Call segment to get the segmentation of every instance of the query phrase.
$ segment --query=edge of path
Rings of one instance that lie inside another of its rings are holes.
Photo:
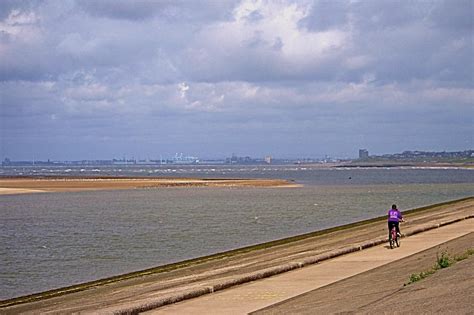
[[[362,244],[345,247],[325,254],[318,255],[304,259],[298,262],[294,262],[257,271],[251,274],[232,279],[207,287],[198,288],[171,296],[159,299],[151,303],[145,303],[127,308],[113,311],[114,314],[137,314],[155,309],[161,307],[215,292],[250,282],[270,277],[307,266],[319,263],[327,260],[382,244],[388,242],[388,237],[363,242]],[[474,215],[468,215],[439,223],[427,225],[402,234],[402,238],[410,236],[441,227],[469,219],[473,219]]]
[[[465,255],[470,250],[474,250],[474,232],[467,234],[395,261],[391,261],[389,269],[386,264],[307,292],[259,309],[249,313],[249,315],[274,315],[297,314],[303,315],[318,314],[382,314],[386,313],[407,314],[472,314],[471,298],[474,291],[474,255],[470,255],[461,260],[454,259]],[[437,269],[434,273],[421,280],[410,283],[410,275],[431,271],[437,263],[440,254],[444,253],[454,261],[451,266]]]
[[[203,263],[254,251],[273,247],[343,230],[362,226],[381,221],[386,219],[385,215],[374,218],[313,232],[232,250],[156,267],[70,286],[0,301],[0,309],[21,304],[44,300],[90,289],[96,287],[153,274],[158,274]],[[306,266],[339,256],[371,247],[387,242],[388,238],[383,237],[314,256],[306,258],[298,262],[272,267],[206,287],[180,293],[157,300],[152,303],[137,305],[131,308],[116,310],[116,314],[133,314],[207,294],[245,283],[261,279]],[[401,235],[405,237],[464,220],[474,218],[474,215],[467,215],[438,223],[422,226]],[[423,212],[437,207],[450,205],[465,201],[474,200],[474,196],[458,199],[426,206],[404,211],[404,215]]]

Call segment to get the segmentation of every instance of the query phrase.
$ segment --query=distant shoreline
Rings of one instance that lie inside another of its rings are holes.
[[[60,177],[56,176],[52,177],[35,177],[13,176],[11,177],[0,177],[0,195],[53,192],[89,191],[102,190],[150,189],[176,187],[257,187],[282,188],[301,187],[301,185],[295,183],[287,180],[273,179],[211,179],[189,178],[158,178],[128,177]]]
[[[411,162],[384,161],[378,162],[365,162],[362,161],[358,162],[342,163],[332,167],[337,168],[408,168],[431,169],[474,169],[474,164],[470,163],[433,163]]]

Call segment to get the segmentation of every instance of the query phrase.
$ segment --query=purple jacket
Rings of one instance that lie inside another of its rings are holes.
[[[399,222],[402,218],[402,213],[397,209],[390,209],[388,213],[388,221],[391,222]]]

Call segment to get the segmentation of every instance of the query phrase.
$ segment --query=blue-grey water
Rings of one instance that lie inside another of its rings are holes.
[[[474,170],[461,169],[319,169],[310,167],[218,166],[181,167],[138,167],[119,169],[100,168],[76,169],[63,168],[45,169],[40,168],[2,169],[3,175],[19,174],[87,174],[167,176],[222,178],[281,178],[294,180],[305,185],[301,188],[177,188],[32,194],[0,196],[0,300],[133,271],[322,229],[382,215],[392,203],[397,203],[402,210],[474,195]]]

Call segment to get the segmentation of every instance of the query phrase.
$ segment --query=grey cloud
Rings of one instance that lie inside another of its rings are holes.
[[[299,62],[296,60],[284,60],[279,54],[282,48],[286,44],[280,39],[276,38],[273,43],[257,39],[242,43],[248,48],[244,51],[228,51],[222,55],[204,51],[204,60],[193,60],[194,51],[189,51],[185,58],[186,62],[178,64],[185,76],[196,81],[213,82],[228,81],[266,82],[271,81],[284,83],[288,81],[318,81],[344,79],[341,75],[342,70],[338,55],[327,56],[324,63]],[[185,64],[190,66],[186,67]]]
[[[315,1],[312,6],[309,15],[300,21],[299,26],[312,31],[324,31],[336,28],[345,28],[354,27],[358,30],[373,32],[377,32],[383,29],[395,28],[416,22],[429,16],[432,7],[437,4],[432,2],[414,1],[359,1],[355,2],[339,1]]]
[[[250,23],[259,21],[263,19],[264,18],[262,14],[257,10],[255,10],[246,16],[246,20],[250,22]]]
[[[235,1],[223,0],[225,1],[179,1],[163,0],[159,1],[141,0],[136,1],[120,0],[106,0],[98,1],[76,0],[78,6],[88,13],[95,16],[101,16],[114,19],[120,19],[136,21],[137,20],[144,20],[156,17],[170,21],[178,21],[189,20],[194,21],[204,19],[222,19],[228,16],[227,12],[235,5]]]
[[[281,51],[281,49],[282,49],[284,45],[282,39],[280,37],[276,37],[273,43],[272,48],[277,51]]]
[[[54,61],[47,52],[45,48],[32,45],[15,45],[15,47],[3,54],[3,60],[0,64],[0,81],[8,81],[23,80],[30,81],[47,80],[52,75],[57,75],[60,67],[55,67]]]
[[[262,32],[260,31],[255,31],[252,37],[246,40],[242,41],[242,45],[246,48],[253,49],[264,48],[269,46],[269,44],[266,40],[262,38]]]
[[[24,11],[31,11],[38,8],[43,2],[44,1],[36,0],[2,0],[4,1],[0,1],[0,20],[4,20],[6,18],[11,14],[13,10]]]
[[[184,2],[117,1],[83,2],[79,1],[77,5],[91,14],[101,15],[108,14],[112,17],[122,18],[122,12],[130,22],[123,23],[98,19],[89,21],[95,26],[95,34],[91,34],[81,25],[83,18],[76,12],[74,17],[62,17],[62,32],[54,31],[43,45],[23,46],[12,44],[12,53],[2,65],[1,78],[34,79],[45,79],[77,66],[122,69],[148,81],[169,82],[186,79],[209,81],[230,80],[266,81],[270,80],[333,80],[360,81],[368,73],[372,73],[383,82],[427,77],[450,80],[461,75],[468,79],[470,68],[461,65],[471,64],[472,41],[459,34],[444,34],[444,30],[433,30],[425,19],[436,20],[437,3],[416,2],[404,3],[363,1],[351,4],[337,1],[314,3],[310,15],[298,23],[315,32],[338,28],[348,32],[348,23],[353,23],[355,28],[351,31],[351,42],[346,43],[345,47],[331,51],[323,61],[313,62],[309,59],[303,60],[284,60],[280,54],[283,47],[288,44],[277,34],[272,38],[263,38],[257,28],[254,36],[231,48],[220,48],[219,40],[207,37],[203,26],[171,27],[162,22],[155,22],[151,18],[164,12],[171,6],[183,7],[184,11],[179,14],[189,14],[196,4]],[[211,7],[222,16],[228,15],[234,4],[229,1],[222,5],[226,10],[213,2],[202,5],[202,12]],[[448,40],[462,43],[455,52],[444,53],[440,48],[452,45]],[[259,11],[252,11],[248,16],[254,23],[264,18]],[[352,64],[363,55],[366,61],[353,69],[340,60]],[[457,18],[461,12],[457,8],[453,14]],[[146,24],[133,22],[141,19],[147,20]],[[205,59],[195,58],[196,53],[201,54]],[[50,46],[57,46],[51,55]],[[440,69],[434,75],[433,66]],[[192,39],[201,29],[201,35]],[[194,10],[198,16],[200,11]]]
[[[317,1],[312,5],[311,10],[308,16],[303,19],[299,22],[299,26],[307,29],[311,31],[325,31],[330,29],[339,27],[343,26],[347,23],[348,17],[348,3],[341,1]]]
[[[356,27],[353,52],[363,55],[370,55],[372,61],[366,69],[376,74],[377,79],[383,82],[402,81],[413,79],[426,79],[448,81],[457,81],[459,85],[469,81],[470,73],[472,73],[472,41],[461,26],[453,32],[452,27],[438,23],[440,17],[433,13],[442,10],[446,10],[443,19],[450,15],[459,16],[461,12],[456,5],[462,2],[454,1],[455,13],[450,13],[444,2],[383,2],[363,1],[356,4],[352,10],[356,13],[352,22]],[[469,10],[465,10],[461,20],[471,19]],[[434,29],[433,25],[438,25]]]
[[[116,79],[124,80],[131,75],[138,75],[137,70],[148,71],[150,63],[156,65],[163,72],[163,64],[169,68],[166,72],[177,72],[169,63],[165,63],[167,52],[184,40],[180,34],[175,38],[166,37],[168,30],[164,27],[150,32],[150,25],[138,24],[123,25],[113,21],[103,23],[93,19],[87,26],[83,22],[85,17],[77,13],[66,15],[59,19],[42,19],[30,30],[37,32],[31,40],[26,41],[16,35],[2,33],[2,44],[8,47],[2,57],[3,59],[0,65],[0,80],[49,80],[60,76],[77,69],[97,69],[101,72],[107,74],[110,79],[110,73],[123,74]],[[170,75],[165,75],[164,80],[169,80]],[[115,32],[123,26],[119,34]],[[89,31],[92,25],[95,32]],[[175,44],[176,38],[181,38]]]
[[[472,35],[474,28],[474,2],[469,0],[442,0],[438,2],[439,5],[435,6],[429,15],[429,17],[434,26],[444,29],[448,29],[457,32],[462,31]]]
[[[138,20],[150,18],[159,13],[166,14],[167,9],[172,8],[173,1],[162,1],[158,2],[154,1],[144,1],[140,0],[131,2],[126,0],[113,0],[91,1],[86,0],[82,1],[77,1],[79,7],[83,9],[91,15],[102,16],[112,18],[132,20]]]
[[[365,31],[372,31],[377,32],[381,30],[403,27],[421,21],[426,18],[435,3],[426,1],[361,1],[359,2],[352,3],[348,9],[351,14],[351,18],[350,22],[354,24],[358,29]]]
[[[344,49],[335,52],[335,59],[340,61],[333,62],[332,58],[328,58],[323,65],[315,67],[307,64],[299,74],[300,79],[326,80],[330,78],[349,81],[358,81],[363,79],[364,72],[374,74],[381,83],[414,79],[432,79],[448,81],[454,80],[468,82],[471,77],[473,60],[472,59],[472,9],[473,3],[469,1],[416,2],[362,1],[353,3],[337,1],[321,1],[313,4],[309,15],[299,22],[299,26],[313,32],[319,32],[334,29],[350,31],[352,40]],[[350,60],[365,55],[367,62],[353,71],[339,60]],[[332,75],[324,71],[327,67]],[[288,79],[292,77],[282,76]]]

